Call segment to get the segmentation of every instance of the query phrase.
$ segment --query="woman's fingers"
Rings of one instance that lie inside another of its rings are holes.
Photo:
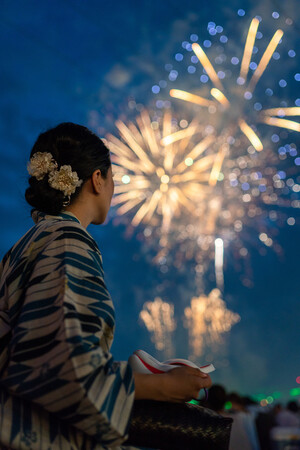
[[[205,379],[210,379],[210,376],[207,374],[203,372],[199,369],[187,366],[185,366],[185,369],[192,375]]]
[[[192,398],[197,398],[200,390],[206,388],[210,388],[212,384],[212,382],[210,376],[205,377],[207,378],[198,378],[198,382],[196,388],[195,387],[194,397]]]
[[[193,396],[193,398],[197,398],[199,394],[199,391],[204,388],[208,388],[211,387],[212,383],[210,376],[207,374],[202,373],[204,372],[197,371],[201,373],[195,374],[193,375],[195,384]]]
[[[171,401],[186,401],[197,397],[199,392],[202,388],[206,388],[210,387],[212,383],[209,375],[205,374],[198,369],[193,368],[189,367],[178,367],[180,368],[175,368],[165,374],[165,393],[167,398]]]
[[[196,368],[192,370],[196,371],[194,373],[195,375],[200,377],[203,378],[209,378],[209,375],[203,372],[199,369],[196,369]]]

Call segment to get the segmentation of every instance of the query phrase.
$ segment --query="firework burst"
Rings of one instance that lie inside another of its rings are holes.
[[[296,223],[290,209],[299,209],[300,178],[296,167],[290,168],[289,156],[279,154],[267,146],[263,152],[257,152],[248,142],[246,136],[242,135],[231,143],[224,144],[226,130],[219,136],[204,133],[212,129],[205,121],[200,128],[186,121],[184,129],[180,129],[169,113],[154,117],[152,121],[148,112],[137,118],[137,124],[117,122],[121,137],[107,136],[113,155],[116,189],[115,205],[122,222],[136,226],[143,223],[138,232],[138,237],[146,241],[147,249],[152,249],[149,256],[165,274],[169,267],[184,268],[187,260],[195,260],[194,269],[200,282],[212,259],[215,259],[216,285],[222,290],[224,285],[221,251],[215,244],[216,239],[223,239],[222,255],[230,245],[233,260],[242,259],[239,270],[244,272],[245,284],[251,281],[250,263],[246,261],[249,255],[247,248],[258,247],[262,254],[271,246],[278,254],[282,250],[275,240],[279,225]],[[224,162],[216,157],[222,141],[225,158]],[[171,199],[173,183],[175,193],[182,190],[180,198]],[[296,151],[295,144],[287,146],[292,157]],[[247,148],[246,153],[235,157],[229,155],[238,155],[242,148]],[[216,166],[222,162],[222,173]],[[214,176],[218,176],[218,183],[210,183],[215,180]],[[166,162],[172,156],[172,165]],[[280,160],[286,156],[286,163]],[[157,150],[150,149],[154,144]]]
[[[260,137],[255,126],[259,121],[297,131],[297,123],[282,118],[299,114],[299,107],[289,108],[282,101],[279,108],[261,107],[256,103],[251,107],[251,97],[260,79],[263,75],[282,37],[282,33],[279,29],[265,46],[260,59],[256,64],[250,59],[260,50],[254,46],[258,33],[258,19],[253,19],[249,29],[236,84],[231,70],[216,72],[204,51],[197,43],[184,48],[195,53],[191,58],[195,70],[199,60],[205,70],[203,76],[215,83],[211,91],[212,98],[207,98],[207,92],[201,96],[178,90],[171,90],[174,96],[202,106],[196,119],[190,123],[181,117],[179,124],[169,111],[163,114],[160,109],[161,99],[157,103],[157,110],[149,114],[146,109],[135,120],[126,124],[120,121],[116,123],[121,137],[107,136],[113,156],[116,187],[114,202],[121,221],[136,226],[142,224],[137,234],[155,251],[154,261],[161,265],[162,272],[167,270],[167,266],[184,267],[186,260],[195,260],[196,272],[200,275],[204,273],[210,260],[215,257],[217,286],[223,288],[220,254],[220,248],[215,245],[216,239],[222,239],[225,252],[232,241],[235,254],[233,258],[247,258],[247,247],[262,247],[261,253],[271,246],[280,253],[276,240],[278,225],[296,223],[290,208],[299,208],[299,197],[300,181],[297,169],[291,162],[290,157],[297,155],[296,144],[284,145],[284,139],[288,137],[287,131],[281,131],[280,136],[273,135],[278,143],[278,153]],[[215,50],[214,63],[219,64],[226,60],[221,46],[212,46]],[[239,60],[234,56],[232,64],[237,65]],[[169,79],[173,73],[172,64],[170,68]],[[225,74],[232,80],[223,80]]]
[[[157,350],[164,351],[166,356],[173,356],[174,350],[172,340],[172,334],[176,328],[176,323],[174,317],[174,305],[163,301],[158,297],[152,302],[145,302],[143,309],[140,313],[140,317],[144,323],[147,329],[152,335],[152,340],[154,343]]]
[[[113,205],[118,205],[117,214],[122,215],[129,212],[134,212],[131,224],[137,227],[141,222],[160,226],[163,232],[167,232],[174,217],[180,217],[184,211],[190,215],[194,215],[197,211],[196,205],[203,205],[212,192],[211,185],[215,183],[216,169],[220,164],[220,156],[211,151],[211,147],[215,144],[215,137],[205,133],[193,122],[180,130],[169,112],[165,112],[160,123],[156,120],[151,121],[149,114],[145,109],[136,120],[137,125],[131,122],[127,125],[120,121],[115,122],[120,134],[120,139],[111,135],[107,136],[108,144],[113,155],[114,175],[116,185]],[[225,153],[227,146],[223,145],[221,154]],[[195,136],[199,137],[195,144]]]
[[[257,151],[263,150],[263,144],[259,136],[252,125],[252,121],[256,124],[260,122],[272,126],[279,127],[298,132],[300,132],[300,124],[293,120],[285,119],[286,116],[300,116],[300,107],[283,107],[271,108],[260,111],[250,115],[249,101],[252,97],[256,86],[266,69],[275,51],[283,36],[283,31],[278,29],[273,36],[264,52],[251,77],[249,77],[249,69],[251,65],[251,60],[254,48],[255,40],[258,32],[259,20],[255,17],[251,22],[247,36],[241,63],[240,73],[236,80],[237,86],[232,85],[227,93],[221,81],[210,60],[201,46],[197,43],[192,43],[191,48],[197,59],[202,65],[207,75],[215,87],[210,90],[211,98],[210,99],[183,90],[175,89],[170,90],[171,97],[199,105],[207,109],[212,114],[218,111],[217,128],[226,128],[230,131],[232,135],[236,135],[238,129],[245,135],[248,140]],[[217,171],[221,170],[224,157],[224,151],[220,148],[218,154],[220,163],[215,169],[214,181],[218,179]],[[221,130],[217,129],[217,133]]]
[[[213,289],[208,296],[202,295],[192,298],[190,307],[185,308],[184,312],[185,318],[185,325],[188,330],[190,347],[192,351],[192,357],[199,357],[203,352],[205,345],[212,346],[221,344],[223,340],[223,335],[225,332],[229,332],[233,325],[240,321],[240,317],[239,315],[228,310],[224,301],[221,297],[221,292],[217,289]]]

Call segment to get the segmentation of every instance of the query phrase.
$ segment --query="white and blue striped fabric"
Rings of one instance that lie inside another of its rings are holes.
[[[132,371],[128,362],[115,362],[110,352],[114,329],[114,307],[104,281],[101,254],[95,241],[72,213],[65,213],[55,216],[34,212],[36,223],[13,247],[3,258],[0,268],[1,281],[0,290],[0,434],[1,448],[55,450],[96,450],[104,448],[116,448],[124,442],[130,418],[134,397],[134,387]]]

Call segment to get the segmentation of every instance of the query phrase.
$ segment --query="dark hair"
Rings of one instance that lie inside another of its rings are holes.
[[[37,152],[46,152],[51,153],[58,165],[58,169],[63,165],[70,165],[73,171],[77,172],[79,179],[83,180],[82,185],[76,189],[75,193],[71,195],[71,202],[77,197],[81,190],[82,186],[91,176],[96,169],[100,169],[103,178],[106,178],[108,170],[111,164],[109,151],[101,139],[88,129],[86,127],[72,123],[62,123],[57,126],[45,132],[40,134],[31,151],[30,158]],[[63,192],[51,187],[48,182],[48,175],[46,174],[42,180],[37,180],[37,178],[32,176],[29,179],[29,186],[26,190],[25,195],[26,201],[35,209],[50,214],[58,214],[63,208],[63,202],[66,200]]]
[[[209,389],[208,394],[208,399],[207,406],[211,409],[215,411],[219,411],[222,410],[226,401],[226,393],[225,388],[221,385],[215,384]]]
[[[228,394],[227,399],[229,401],[232,403],[239,404],[237,405],[244,406],[244,401],[242,397],[237,393],[235,392],[230,392],[232,393]]]
[[[287,410],[288,410],[292,412],[297,413],[299,409],[297,403],[294,401],[289,401],[287,404]]]

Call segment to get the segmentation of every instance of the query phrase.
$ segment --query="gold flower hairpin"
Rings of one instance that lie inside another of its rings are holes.
[[[39,181],[43,179],[47,173],[49,174],[48,179],[49,184],[52,188],[63,192],[65,197],[70,197],[75,191],[78,186],[79,188],[84,181],[79,179],[77,172],[73,171],[70,165],[63,165],[58,170],[58,164],[54,159],[51,153],[45,152],[36,152],[32,157],[27,165],[27,169],[29,174],[34,177]]]

